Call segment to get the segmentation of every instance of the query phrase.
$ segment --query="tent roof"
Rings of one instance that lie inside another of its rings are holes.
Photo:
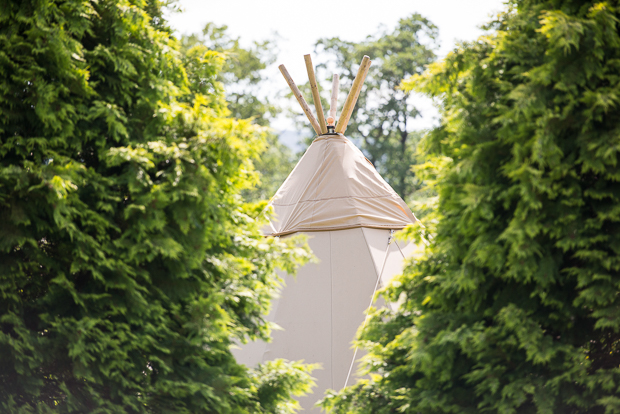
[[[333,230],[360,227],[400,229],[417,220],[407,205],[385,181],[357,147],[342,134],[317,136],[294,169],[269,203],[274,213],[268,235],[277,236],[303,231],[312,231]]]

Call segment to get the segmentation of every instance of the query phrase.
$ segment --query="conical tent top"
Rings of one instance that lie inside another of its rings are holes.
[[[297,165],[269,203],[274,215],[271,221],[271,231],[266,235],[277,236],[303,231],[313,231],[334,230],[361,227],[392,229],[401,229],[417,220],[408,206],[379,174],[374,167],[354,144],[341,134],[321,135],[314,140]]]

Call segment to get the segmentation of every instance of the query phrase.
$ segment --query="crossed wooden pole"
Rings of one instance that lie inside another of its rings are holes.
[[[336,73],[333,77],[329,116],[326,121],[320,99],[319,91],[310,55],[308,53],[304,58],[308,74],[314,103],[318,117],[318,121],[314,116],[309,106],[288,72],[283,64],[279,68],[284,77],[311,124],[317,135],[327,134],[327,125],[334,125],[337,108],[337,99],[339,84],[339,78]],[[368,56],[364,56],[361,63],[354,81],[347,97],[337,124],[335,128],[335,133],[344,133],[358,98],[365,79],[371,64],[371,62]]]

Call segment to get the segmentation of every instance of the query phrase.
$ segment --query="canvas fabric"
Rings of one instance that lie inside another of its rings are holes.
[[[268,207],[272,209],[271,224],[265,235],[278,236],[299,232],[347,229],[359,227],[393,229],[401,229],[417,220],[408,206],[379,174],[374,167],[354,144],[342,134],[335,135],[321,135],[314,140],[297,165],[270,201]]]

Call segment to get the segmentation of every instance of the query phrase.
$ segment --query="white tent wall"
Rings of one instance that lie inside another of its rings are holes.
[[[238,361],[252,367],[258,363],[278,358],[293,360],[303,360],[307,363],[320,363],[323,368],[314,371],[313,375],[318,381],[312,394],[299,399],[305,413],[320,413],[319,409],[312,406],[323,397],[324,391],[329,388],[338,390],[344,386],[353,359],[354,351],[352,345],[357,329],[362,325],[380,274],[378,289],[403,270],[404,259],[414,253],[415,245],[394,239],[388,246],[391,235],[391,230],[359,227],[350,229],[305,233],[309,236],[308,243],[319,262],[309,264],[300,269],[296,277],[284,275],[285,285],[279,297],[274,300],[268,319],[283,329],[273,331],[271,343],[258,342],[247,344],[233,351]],[[355,382],[356,366],[348,383]],[[357,361],[362,354],[358,352]]]

